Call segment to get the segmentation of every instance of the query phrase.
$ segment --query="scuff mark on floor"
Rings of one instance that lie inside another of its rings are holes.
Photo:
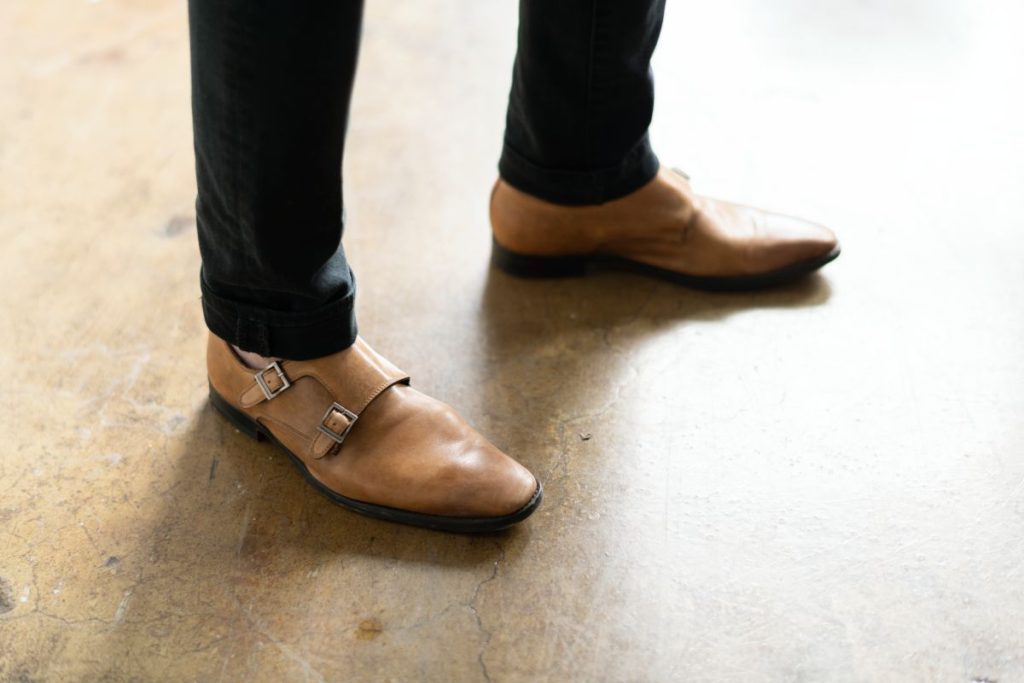
[[[128,607],[134,588],[129,588],[124,594],[115,612],[113,619],[113,624],[117,625],[122,623],[127,612]]]
[[[0,576],[0,614],[6,613],[12,611],[16,605],[12,585],[4,578]]]
[[[194,225],[195,219],[191,216],[180,214],[173,214],[157,233],[162,237],[169,238],[177,236]]]
[[[252,505],[251,502],[246,506],[243,516],[243,522],[240,530],[235,552],[235,558],[240,557],[243,546],[247,535],[251,517],[251,509]]]

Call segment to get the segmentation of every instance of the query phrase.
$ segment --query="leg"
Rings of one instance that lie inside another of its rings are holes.
[[[632,0],[628,2],[521,0],[518,50],[514,67],[504,146],[499,166],[502,178],[515,187],[534,196],[563,205],[598,204],[631,193],[652,179],[660,166],[647,137],[655,100],[650,61],[660,32],[665,0]]]
[[[357,334],[353,313],[354,281],[341,246],[343,225],[341,163],[350,96],[356,65],[362,10],[362,0],[302,4],[296,8],[282,0],[193,0],[189,3],[195,148],[198,189],[197,220],[203,264],[201,278],[204,314],[211,331],[242,349],[267,356],[300,359],[319,357],[352,345]]]
[[[408,377],[357,337],[352,311],[354,284],[342,247],[341,161],[350,94],[356,64],[362,0],[337,0],[325,3],[292,3],[285,0],[191,0],[189,9],[192,44],[194,122],[198,185],[197,218],[203,263],[201,282],[205,318],[211,332],[207,349],[211,404],[248,436],[271,441],[284,449],[310,482],[338,504],[374,517],[452,531],[493,531],[526,519],[540,503],[541,487],[531,473],[466,424],[450,407],[411,388]],[[277,361],[254,368],[242,361],[271,355]]]
[[[838,243],[828,228],[803,220],[695,195],[686,176],[661,167],[650,146],[647,131],[653,108],[653,86],[649,63],[661,28],[664,0],[613,2],[602,0],[521,0],[519,37],[500,172],[491,200],[495,264],[513,274],[532,276],[582,275],[595,265],[613,265],[694,287],[710,289],[743,289],[763,287],[791,280],[821,267],[839,254]]]

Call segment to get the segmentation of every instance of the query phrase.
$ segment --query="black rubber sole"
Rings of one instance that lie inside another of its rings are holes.
[[[228,403],[211,385],[210,390],[210,404],[244,434],[258,441],[269,441],[285,452],[310,485],[336,504],[368,517],[441,531],[461,533],[486,533],[504,530],[529,517],[541,503],[543,492],[540,482],[533,497],[524,507],[514,513],[505,516],[480,518],[443,516],[418,513],[360,501],[343,496],[326,487],[311,474],[305,464],[262,425]]]
[[[728,292],[748,291],[768,288],[789,283],[811,273],[837,258],[841,251],[839,245],[823,256],[794,264],[771,272],[755,275],[719,277],[690,275],[665,269],[617,256],[603,254],[559,256],[555,257],[526,255],[511,251],[492,240],[492,263],[502,271],[515,276],[529,278],[552,278],[579,277],[601,270],[634,272],[698,290]]]

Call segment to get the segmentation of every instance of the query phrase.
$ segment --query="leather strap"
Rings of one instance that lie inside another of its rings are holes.
[[[320,423],[311,426],[315,434],[311,447],[312,456],[318,459],[337,451],[345,436],[368,405],[391,386],[400,383],[409,384],[409,376],[373,350],[360,337],[352,346],[341,352],[310,361],[281,361],[278,365],[288,383],[292,384],[305,377],[313,378],[326,388],[334,402],[325,406]],[[268,400],[266,392],[259,385],[254,378],[253,385],[243,393],[240,402],[242,407],[248,409]],[[274,398],[287,390],[284,381],[274,369],[262,371],[262,376]]]

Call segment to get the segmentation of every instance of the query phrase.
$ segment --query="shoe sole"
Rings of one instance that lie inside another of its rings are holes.
[[[524,520],[532,514],[542,501],[543,490],[539,480],[534,495],[526,505],[514,513],[498,517],[456,517],[418,513],[370,503],[346,497],[328,488],[313,476],[302,460],[281,443],[269,430],[226,401],[211,385],[210,390],[210,404],[241,432],[257,441],[268,441],[286,453],[310,485],[337,505],[372,518],[442,531],[461,533],[486,533],[504,530]]]
[[[610,254],[592,254],[557,256],[543,256],[527,255],[512,251],[500,245],[496,240],[492,240],[492,263],[502,271],[515,276],[527,278],[552,278],[581,277],[593,272],[604,270],[625,271],[652,277],[695,289],[706,291],[733,292],[757,290],[782,285],[796,280],[819,269],[837,258],[841,251],[838,245],[825,255],[762,274],[734,276],[705,276],[691,275],[661,268]]]

